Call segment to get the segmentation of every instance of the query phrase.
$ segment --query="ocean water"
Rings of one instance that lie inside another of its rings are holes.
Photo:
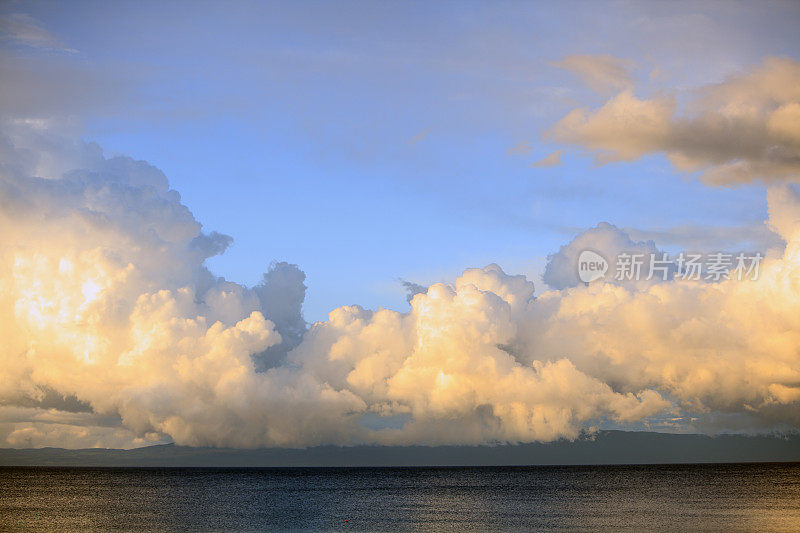
[[[263,469],[197,468],[0,468],[0,530],[51,530],[76,531],[143,530],[158,531],[280,530],[373,531],[416,530],[446,531],[597,530],[666,531],[716,530],[737,531],[800,531],[800,464],[726,464],[719,465],[397,468],[267,468]]]

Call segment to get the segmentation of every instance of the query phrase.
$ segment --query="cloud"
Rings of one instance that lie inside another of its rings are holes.
[[[423,140],[427,135],[430,132],[431,128],[427,128],[409,140],[408,143],[409,146],[412,146]]]
[[[273,262],[263,277],[262,282],[253,289],[259,300],[261,311],[272,320],[281,336],[281,342],[268,348],[265,352],[253,356],[256,363],[256,369],[260,371],[276,366],[284,362],[286,354],[300,343],[308,327],[302,313],[302,306],[306,295],[305,274],[297,265],[281,262]]]
[[[578,276],[578,263],[581,252],[588,250],[598,253],[609,262],[609,270],[606,276],[608,283],[631,286],[655,283],[663,280],[664,274],[660,271],[654,271],[652,279],[648,281],[650,263],[653,258],[665,265],[664,261],[672,262],[665,277],[672,280],[677,268],[675,261],[679,253],[667,254],[654,243],[677,246],[685,253],[702,253],[727,252],[733,255],[737,252],[750,254],[759,253],[763,255],[769,251],[782,250],[786,244],[779,234],[767,225],[736,227],[701,227],[684,226],[659,230],[642,230],[635,228],[619,228],[606,222],[601,222],[595,227],[581,232],[569,243],[560,247],[559,251],[549,255],[542,280],[552,289],[562,289],[583,285]],[[620,254],[639,255],[643,257],[640,280],[616,279],[621,267]]]
[[[506,150],[507,155],[526,155],[530,153],[533,149],[530,145],[529,141],[525,140],[515,146],[510,148]]]
[[[665,246],[676,246],[686,250],[736,250],[763,251],[784,247],[785,244],[779,235],[769,229],[766,224],[762,223],[743,226],[721,226],[687,225],[665,228],[645,230],[634,228],[623,228],[632,239],[644,241],[651,240]]]
[[[426,293],[429,287],[422,285],[407,280],[399,279],[399,280],[403,287],[406,291],[407,295],[407,300],[410,304],[416,294]]]
[[[632,60],[617,58],[608,54],[600,55],[585,55],[577,54],[566,56],[563,60],[551,63],[554,66],[569,70],[578,75],[584,83],[597,92],[603,94],[633,87],[633,81],[629,71],[634,65]]]
[[[586,230],[578,235],[568,244],[561,247],[558,252],[548,256],[548,262],[542,279],[550,288],[561,289],[583,285],[578,276],[577,266],[580,254],[585,250],[590,250],[600,254],[609,264],[608,282],[618,284],[629,284],[634,283],[627,280],[619,281],[614,278],[618,267],[617,257],[622,253],[633,254],[643,254],[648,257],[652,254],[661,257],[662,252],[657,249],[653,241],[633,241],[626,232],[607,222],[601,222],[596,227]]]
[[[703,87],[684,109],[680,110],[675,96],[657,95],[650,99],[638,99],[630,89],[623,90],[595,111],[584,108],[573,110],[550,129],[545,135],[554,141],[581,146],[597,153],[598,162],[635,160],[649,154],[664,153],[676,169],[687,172],[700,172],[705,183],[726,185],[757,181],[768,183],[797,181],[800,171],[800,108],[800,63],[789,58],[770,58],[752,71],[739,74],[719,84]]]
[[[22,13],[14,13],[0,17],[0,40],[10,42],[14,44],[48,50],[71,53],[75,53],[78,51],[73,49],[64,47],[59,40],[43,27],[41,23],[29,15]]]
[[[91,407],[94,413],[120,417],[125,427],[139,435],[153,432],[182,434],[188,440],[190,421],[182,417],[225,420],[228,407],[215,403],[221,390],[236,383],[245,390],[266,379],[256,374],[251,356],[284,343],[297,343],[304,327],[296,317],[304,293],[303,274],[290,265],[276,264],[255,290],[213,276],[204,266],[205,259],[224,250],[231,238],[215,233],[205,233],[160,171],[146,163],[125,157],[105,158],[98,146],[62,138],[42,125],[16,121],[4,128],[2,164],[0,168],[0,229],[4,236],[4,252],[0,261],[2,335],[8,339],[0,356],[4,370],[0,399],[14,402],[22,398],[40,402],[49,391]],[[261,304],[260,295],[269,294],[270,304]],[[179,404],[194,407],[180,415]],[[244,370],[248,379],[235,378]],[[263,318],[274,314],[275,323]]]
[[[336,309],[327,321],[311,327],[304,341],[289,358],[318,380],[324,380],[336,389],[348,389],[364,401],[364,410],[388,417],[404,414],[408,419],[401,429],[387,428],[370,435],[378,443],[427,444],[546,440],[577,437],[587,422],[603,415],[618,420],[630,420],[657,413],[669,404],[654,390],[619,395],[606,384],[576,369],[570,360],[561,358],[546,362],[520,363],[514,347],[532,300],[533,284],[521,276],[509,276],[494,264],[482,269],[467,269],[453,285],[435,284],[412,299],[410,313],[400,313],[388,310],[368,311],[356,306]]]
[[[149,434],[138,436],[128,429],[122,426],[118,418],[98,416],[92,413],[67,413],[54,409],[37,409],[9,406],[0,406],[0,441],[9,447],[20,448],[41,447],[45,446],[67,448],[131,448],[156,444],[163,444],[167,442],[157,434]]]
[[[764,260],[759,279],[710,283],[676,280],[643,284],[575,283],[570,261],[578,247],[656,249],[655,243],[635,241],[610,223],[588,230],[552,256],[544,279],[557,289],[534,298],[534,285],[523,276],[507,274],[497,265],[467,269],[453,282],[414,287],[409,312],[347,306],[332,310],[327,320],[307,327],[302,316],[306,277],[295,264],[273,263],[258,286],[247,287],[213,275],[204,264],[209,255],[223,252],[231,238],[204,230],[158,169],[127,157],[106,158],[98,146],[65,138],[44,124],[17,121],[4,129],[0,175],[0,232],[4,237],[0,265],[0,367],[0,437],[6,446],[99,445],[126,447],[170,440],[180,444],[242,447],[377,444],[472,444],[573,438],[607,420],[623,426],[671,416],[702,420],[748,420],[749,428],[800,427],[798,347],[800,343],[800,193],[790,186],[769,189],[769,225],[787,245]]]
[[[561,164],[561,150],[557,150],[544,158],[538,161],[530,166],[536,168],[543,167],[549,167],[556,166]]]
[[[679,407],[703,417],[717,415],[751,415],[763,425],[779,422],[796,428],[800,420],[800,396],[797,346],[800,339],[800,310],[798,296],[800,273],[800,226],[796,217],[800,209],[800,193],[788,186],[769,190],[770,220],[788,244],[783,252],[765,261],[758,281],[727,280],[717,284],[677,281],[631,290],[605,283],[545,294],[537,302],[537,318],[526,332],[538,355],[555,352],[569,355],[577,368],[615,385],[615,390],[625,391],[648,385],[653,386],[674,400]]]

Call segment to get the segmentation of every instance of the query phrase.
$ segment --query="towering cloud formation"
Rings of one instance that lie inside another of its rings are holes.
[[[533,284],[494,265],[465,271],[453,284],[413,285],[410,312],[341,307],[307,330],[300,310],[305,293],[304,274],[292,265],[275,262],[258,287],[250,288],[215,277],[203,266],[206,258],[224,251],[231,238],[215,233],[205,233],[160,171],[143,162],[121,157],[106,159],[97,145],[64,140],[42,122],[5,123],[0,172],[0,338],[4,339],[0,353],[0,439],[5,445],[130,446],[171,439],[180,444],[249,447],[371,443],[412,444],[513,442],[577,437],[582,430],[610,420],[621,425],[676,421],[684,428],[800,428],[800,192],[786,185],[769,189],[769,225],[787,244],[764,260],[758,280],[726,280],[716,283],[676,280],[648,284],[576,283],[568,268],[576,251],[601,239],[615,245],[655,249],[655,243],[633,243],[609,224],[592,229],[553,256],[546,275],[554,290],[533,298]],[[611,121],[624,138],[593,143],[632,158],[650,150],[661,134],[625,144],[628,129]],[[711,165],[709,176],[730,165],[726,145],[703,156],[671,143],[672,155]],[[763,104],[774,132],[793,128],[778,119],[792,110],[785,94]],[[597,131],[594,117],[563,121],[562,131]],[[776,169],[770,150],[740,160],[751,167]],[[639,127],[655,131],[664,124],[655,120]],[[703,113],[691,125],[715,123]],[[740,84],[730,83],[732,94],[745,94]],[[730,113],[750,113],[741,102]],[[791,65],[779,62],[766,65],[765,70]],[[780,160],[789,143],[774,150]]]
[[[1,395],[6,404],[30,403],[52,393],[77,400],[100,415],[118,416],[137,433],[185,434],[175,440],[192,439],[198,423],[216,434],[220,420],[240,426],[219,397],[229,387],[239,395],[262,379],[254,375],[251,355],[275,346],[295,345],[305,326],[298,312],[304,296],[303,274],[290,264],[275,265],[255,291],[213,276],[203,265],[205,258],[224,251],[231,238],[215,233],[205,234],[161,172],[146,163],[124,158],[105,159],[97,146],[61,139],[42,122],[6,122],[0,184],[0,229],[3,251],[0,261],[0,335],[3,339]],[[274,315],[285,339],[263,315]],[[13,444],[19,424],[5,428]],[[279,306],[261,303],[262,294]],[[25,438],[38,439],[27,430]]]

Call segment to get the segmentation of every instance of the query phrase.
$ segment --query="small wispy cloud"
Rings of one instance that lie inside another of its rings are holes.
[[[534,163],[530,166],[534,168],[541,167],[549,167],[556,166],[561,164],[561,150],[557,150],[546,157]]]
[[[412,146],[419,142],[423,140],[428,133],[430,132],[431,128],[427,128],[412,138],[408,141],[409,146]]]
[[[64,46],[59,39],[42,26],[41,22],[24,13],[14,13],[0,17],[0,41],[8,42],[17,45],[26,46],[39,49],[69,53],[76,53],[79,51]]]
[[[784,241],[763,222],[742,226],[724,226],[690,225],[652,229],[624,228],[624,231],[630,235],[632,239],[644,241],[653,240],[663,245],[676,247],[687,250],[751,250],[764,251],[785,246]]]
[[[528,140],[526,140],[515,146],[510,148],[506,151],[507,155],[513,156],[514,155],[526,155],[530,153],[533,149]]]
[[[629,71],[634,65],[633,61],[628,59],[622,59],[606,54],[600,55],[584,54],[568,55],[562,60],[551,64],[554,66],[570,70],[579,76],[585,84],[597,92],[605,94],[610,92],[614,92],[632,87],[633,81]]]

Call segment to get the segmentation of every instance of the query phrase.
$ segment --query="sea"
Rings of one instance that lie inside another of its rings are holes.
[[[800,463],[763,464],[734,464],[605,466],[334,468],[126,468],[0,467],[0,531],[492,531],[800,531]]]

